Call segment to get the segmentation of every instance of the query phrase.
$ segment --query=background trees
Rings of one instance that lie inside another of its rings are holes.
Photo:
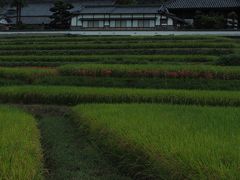
[[[61,0],[54,2],[54,7],[51,8],[50,11],[53,12],[52,16],[50,17],[52,20],[50,24],[50,25],[52,28],[61,29],[68,29],[70,25],[71,16],[72,16],[71,12],[70,11],[73,7],[73,5],[69,3],[65,2]]]
[[[8,6],[15,7],[16,7],[16,24],[21,24],[21,15],[22,9],[26,4],[26,0],[9,0],[11,1],[7,0],[0,0],[0,7]]]

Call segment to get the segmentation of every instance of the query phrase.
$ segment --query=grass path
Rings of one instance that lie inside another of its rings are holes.
[[[51,108],[31,107],[31,108],[37,116],[39,120],[39,125],[42,135],[43,147],[45,151],[45,156],[46,166],[45,168],[49,169],[49,173],[47,174],[46,179],[105,179],[103,180],[112,179],[116,180],[121,179],[128,179],[118,174],[118,172],[112,167],[108,163],[86,138],[83,134],[79,133],[79,131],[73,122],[64,115],[64,110],[62,112],[55,108]],[[47,111],[51,111],[50,113]]]

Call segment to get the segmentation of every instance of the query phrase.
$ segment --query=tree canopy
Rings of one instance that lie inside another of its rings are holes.
[[[71,10],[73,7],[73,5],[69,3],[62,1],[64,0],[59,0],[54,3],[54,7],[51,8],[50,11],[53,12],[52,16],[50,17],[52,20],[50,24],[51,27],[59,29],[68,29],[70,25],[71,13],[69,10]]]

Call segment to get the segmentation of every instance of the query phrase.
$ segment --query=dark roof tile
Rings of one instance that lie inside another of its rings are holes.
[[[240,8],[240,0],[170,0],[165,3],[167,7],[167,8],[172,9],[182,9],[199,8],[204,8],[208,9],[213,8]]]

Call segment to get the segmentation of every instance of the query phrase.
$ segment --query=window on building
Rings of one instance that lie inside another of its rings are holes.
[[[144,27],[144,20],[138,20],[138,27]]]
[[[127,21],[126,20],[122,20],[121,23],[121,27],[127,27]]]
[[[94,25],[94,27],[99,27],[99,21],[93,21]]]
[[[168,24],[168,20],[166,19],[160,19],[161,26],[162,25],[167,25]]]
[[[88,21],[88,27],[92,28],[93,26],[94,28],[94,21]]]
[[[116,20],[115,25],[115,27],[121,27],[121,21],[120,20]]]
[[[144,27],[150,27],[150,20],[144,20]]]

